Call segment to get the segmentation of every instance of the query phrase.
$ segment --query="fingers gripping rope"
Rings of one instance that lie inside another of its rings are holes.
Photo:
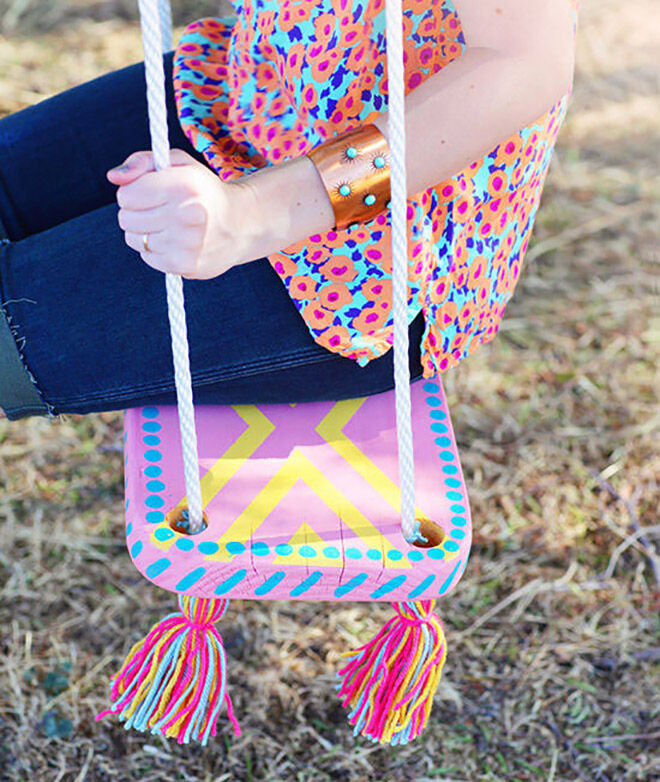
[[[401,501],[401,527],[403,535],[408,542],[423,540],[414,517],[414,470],[408,354],[408,264],[407,239],[403,57],[401,0],[386,0],[386,37],[389,93],[389,140],[391,152],[391,190],[393,281],[393,339],[395,394]],[[167,273],[166,278],[167,298],[174,364],[178,411],[181,432],[185,480],[189,508],[190,532],[198,532],[203,526],[201,489],[197,458],[197,448],[182,277]],[[170,49],[172,26],[170,0],[138,0],[145,62],[149,124],[156,171],[169,166],[169,145],[162,54]]]

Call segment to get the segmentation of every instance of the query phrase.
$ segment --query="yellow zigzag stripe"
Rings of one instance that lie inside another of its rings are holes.
[[[358,398],[338,401],[316,428],[319,435],[369,483],[396,511],[400,513],[401,499],[400,488],[349,439],[342,431],[367,398]],[[427,518],[428,517],[415,505],[416,518]]]
[[[296,448],[285,463],[231,525],[218,541],[220,551],[206,558],[210,561],[228,561],[234,556],[227,552],[224,544],[237,540],[250,540],[263,522],[284,498],[298,480],[304,481],[356,535],[366,543],[383,551],[385,544],[390,545],[375,526],[352,504],[313,463]],[[396,568],[412,567],[406,560],[397,562]]]
[[[244,420],[248,427],[228,448],[201,479],[202,506],[206,507],[213,498],[228,482],[239,469],[271,434],[275,428],[274,424],[267,418],[257,406],[251,405],[236,405],[232,408]],[[152,532],[151,542],[160,549],[167,551],[174,543],[177,538],[172,538],[166,541],[158,541]],[[188,504],[186,493],[176,506]],[[154,527],[154,532],[159,528],[168,526],[165,521]]]

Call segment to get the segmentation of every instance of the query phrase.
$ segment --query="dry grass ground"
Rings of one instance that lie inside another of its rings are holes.
[[[106,704],[107,680],[132,642],[173,606],[172,596],[153,588],[132,569],[123,541],[121,412],[0,424],[0,779],[60,782],[116,780],[326,780],[406,782],[432,780],[520,780],[618,782],[659,779],[658,638],[658,341],[658,215],[654,208],[660,130],[654,38],[659,23],[657,0],[583,0],[575,96],[554,159],[525,271],[498,339],[445,378],[471,492],[475,533],[472,558],[460,586],[438,606],[447,626],[450,656],[425,738],[402,749],[381,748],[353,738],[332,690],[341,652],[374,632],[390,611],[383,605],[235,602],[222,625],[230,662],[230,686],[244,730],[242,739],[223,737],[202,750],[128,732],[111,719],[95,724],[92,716]],[[103,72],[142,59],[132,2],[0,0],[0,114],[8,113]],[[202,15],[215,3],[176,3],[179,24]]]

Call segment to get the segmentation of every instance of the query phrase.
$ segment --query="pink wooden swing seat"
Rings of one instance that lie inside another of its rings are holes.
[[[146,578],[165,590],[197,597],[353,601],[402,601],[434,599],[449,592],[459,580],[467,563],[471,540],[471,520],[466,488],[442,384],[439,378],[411,385],[417,519],[429,519],[442,527],[442,540],[430,549],[408,544],[401,534],[394,391],[336,402],[195,407],[203,507],[208,526],[194,536],[171,526],[171,521],[187,503],[177,409],[174,405],[127,409],[124,419],[127,545],[135,566]]]

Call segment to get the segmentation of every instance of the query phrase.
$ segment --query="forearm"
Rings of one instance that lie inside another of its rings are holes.
[[[406,141],[406,176],[407,194],[411,197],[457,173],[511,135],[547,111],[569,89],[570,81],[566,68],[554,70],[541,60],[502,54],[488,48],[468,48],[464,54],[406,95],[404,109]],[[263,169],[245,178],[244,183],[251,187],[255,203],[262,204],[272,219],[271,231],[264,238],[264,255],[286,247],[312,235],[330,230],[334,224],[333,210],[327,193],[312,161],[305,155],[282,164]],[[389,141],[388,111],[379,115],[374,122]]]

